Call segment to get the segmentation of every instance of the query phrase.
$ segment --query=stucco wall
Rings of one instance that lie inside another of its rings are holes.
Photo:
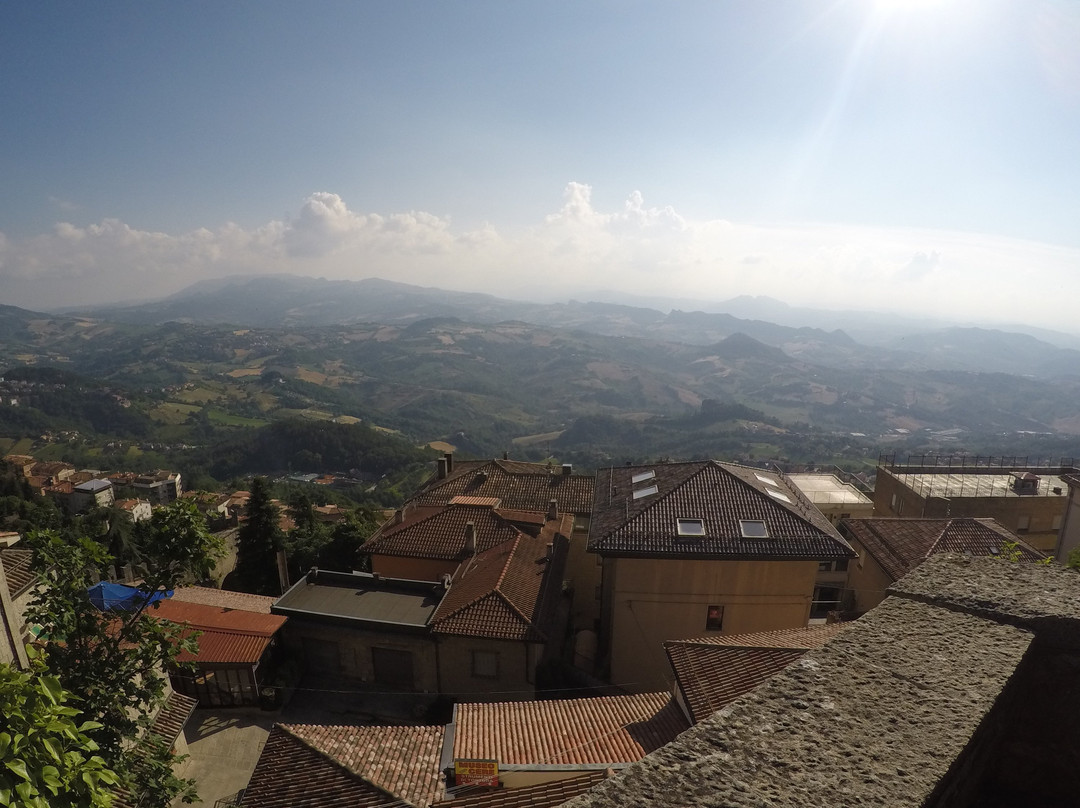
[[[453,575],[461,562],[456,560],[441,560],[399,557],[384,555],[371,555],[372,572],[388,578],[418,581],[429,581],[438,582],[443,574]]]
[[[847,589],[853,599],[852,609],[857,612],[865,612],[875,607],[885,598],[887,589],[894,581],[860,542],[846,535],[849,542],[859,555],[858,559],[851,560],[848,567]]]
[[[709,634],[706,621],[709,605],[723,606],[722,634],[743,633],[806,626],[818,565],[815,561],[733,561],[630,559],[608,559],[605,586],[610,588],[610,681],[632,693],[669,689],[673,678],[662,642]]]
[[[511,701],[531,699],[535,697],[535,665],[540,652],[530,653],[526,643],[477,638],[452,636],[439,636],[439,659],[442,693],[453,696],[463,697],[470,701]],[[496,679],[473,675],[473,652],[493,653],[498,655],[498,674]]]

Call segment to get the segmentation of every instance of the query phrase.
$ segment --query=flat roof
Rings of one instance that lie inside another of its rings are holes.
[[[824,504],[842,504],[846,503],[872,506],[872,500],[852,485],[843,481],[834,474],[797,473],[787,475],[791,482],[815,505]]]
[[[946,497],[1036,497],[1068,496],[1068,486],[1061,476],[1048,474],[1038,474],[1037,491],[1019,493],[1013,488],[1015,473],[1005,471],[1001,473],[902,473],[895,469],[886,469],[890,474],[923,496]]]
[[[381,578],[363,573],[344,573],[318,571],[313,582],[308,583],[309,573],[276,601],[272,608],[273,613],[300,617],[341,619],[356,622],[425,628],[438,607],[445,591],[440,583]]]

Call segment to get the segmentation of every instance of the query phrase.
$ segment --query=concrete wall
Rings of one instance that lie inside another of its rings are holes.
[[[708,606],[723,606],[722,630],[714,633],[733,634],[806,626],[818,567],[817,561],[735,561],[630,559],[607,559],[604,566],[607,633],[610,652],[610,682],[631,692],[647,692],[670,689],[673,677],[662,645],[664,641],[705,635]]]

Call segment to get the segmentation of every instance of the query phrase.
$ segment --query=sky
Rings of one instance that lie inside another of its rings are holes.
[[[1074,332],[1080,286],[1080,3],[1075,0],[638,0],[251,2],[37,2],[0,5],[0,303],[38,309],[158,298],[201,280],[236,275],[287,273],[339,279],[378,277],[421,285],[549,301],[611,292],[706,301],[761,294],[806,307],[892,311],[974,322],[1020,322]]]

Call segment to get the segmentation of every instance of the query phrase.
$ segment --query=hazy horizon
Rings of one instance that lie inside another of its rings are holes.
[[[0,66],[10,78],[0,155],[7,193],[0,202],[0,302],[37,310],[158,298],[202,280],[240,274],[288,274],[336,279],[376,278],[519,299],[573,297],[600,289],[648,298],[723,301],[746,294],[819,309],[886,311],[950,321],[1020,323],[1072,332],[1080,286],[1080,170],[1073,155],[1080,124],[1080,6],[1054,0],[838,0],[826,2],[553,3],[541,7],[480,1],[468,4],[239,2],[222,6],[8,4],[0,8]]]

